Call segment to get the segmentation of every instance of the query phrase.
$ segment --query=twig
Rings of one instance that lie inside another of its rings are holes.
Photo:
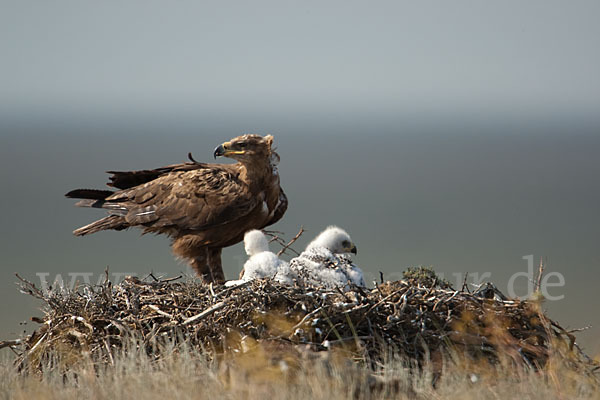
[[[34,352],[34,351],[46,338],[48,334],[47,332],[43,334],[38,340],[29,350],[29,352],[30,354]]]
[[[33,283],[26,279],[22,277],[17,273],[15,273],[16,277],[24,283],[25,288],[27,288],[32,296],[33,296],[40,299],[45,300],[45,297],[42,291],[36,287]]]
[[[105,281],[104,279],[103,285],[106,285],[109,281],[109,266],[107,265],[104,272],[105,276]]]
[[[305,230],[304,229],[302,225],[299,231],[294,238],[289,241],[277,254],[277,256],[280,256],[288,249],[292,251],[298,256],[301,254],[289,247],[293,244],[293,243],[297,241],[299,237],[303,234]]]
[[[226,303],[227,302],[223,301],[218,303],[217,303],[210,307],[204,311],[185,320],[182,324],[183,325],[187,325],[195,321],[203,318],[207,316],[224,307],[225,307]]]
[[[573,333],[585,331],[591,329],[591,326],[585,326],[587,327],[578,328],[567,330],[567,332],[572,334]]]
[[[279,235],[283,235],[284,233],[280,231],[272,230],[263,230],[263,233],[269,236],[275,237]]]
[[[322,310],[321,314],[326,321],[328,323],[330,327],[330,331],[331,331],[334,333],[338,340],[342,341],[343,339],[339,332],[338,331],[335,326],[325,312]]]
[[[467,282],[468,275],[469,274],[465,272],[465,273],[462,286],[461,291],[465,292],[465,290],[470,293]]]
[[[335,288],[338,293],[342,296],[343,296],[346,302],[351,302],[351,298],[350,300],[346,295],[341,289],[339,286],[336,286]]]
[[[181,275],[176,276],[176,277],[161,279],[160,282],[163,283],[171,282],[182,278],[184,276],[180,274]]]
[[[159,279],[155,277],[156,276],[152,273],[154,272],[150,272],[146,277],[142,279],[142,281],[146,281],[147,278],[150,277],[155,281],[153,282],[159,282]]]
[[[18,339],[14,340],[0,341],[0,349],[1,349],[5,347],[9,347],[16,346],[22,344],[22,340],[21,339]]]
[[[251,281],[247,281],[238,284],[234,286],[231,286],[222,291],[217,294],[219,295],[224,295],[236,289],[241,288],[247,286],[253,282]]]
[[[296,330],[300,327],[309,319],[316,314],[322,310],[322,307],[320,307],[305,315],[300,322],[295,325],[291,328],[292,336]]]
[[[358,346],[359,338],[358,340],[358,335],[353,323],[349,315],[349,313],[345,313],[346,319],[349,326],[352,332],[352,337],[355,338],[356,343]]]
[[[539,291],[541,287],[541,283],[544,271],[545,266],[543,262],[543,258],[541,256],[540,258],[540,262],[538,270],[538,274],[536,283],[535,287],[535,291],[537,292]]]
[[[263,230],[263,232],[266,236],[270,236],[271,238],[268,243],[271,243],[276,242],[282,246],[285,246],[285,241],[279,236],[284,234],[278,231],[273,231]]]
[[[160,308],[154,305],[147,305],[147,307],[148,307],[155,311],[159,314],[170,318],[173,319],[174,317],[174,316],[161,310],[160,309]]]

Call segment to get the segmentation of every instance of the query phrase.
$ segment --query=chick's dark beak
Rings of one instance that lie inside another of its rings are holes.
[[[350,252],[356,255],[357,253],[357,249],[356,245],[353,244],[350,250]]]
[[[215,159],[219,156],[223,156],[225,153],[225,147],[224,149],[223,145],[219,145],[214,151],[213,155]]]

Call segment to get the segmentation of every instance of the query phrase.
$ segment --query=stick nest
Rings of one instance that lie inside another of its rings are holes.
[[[575,368],[591,374],[598,367],[578,349],[573,335],[544,315],[538,301],[507,300],[491,283],[474,292],[453,289],[445,282],[439,281],[432,271],[422,270],[405,272],[405,280],[381,283],[373,289],[355,288],[347,292],[323,287],[289,287],[265,278],[234,287],[210,286],[193,281],[157,280],[146,282],[130,276],[115,286],[107,279],[103,285],[81,287],[69,292],[43,292],[24,279],[22,290],[42,300],[46,305],[44,318],[31,318],[42,325],[20,343],[10,343],[18,353],[17,364],[22,371],[38,371],[57,355],[67,367],[83,354],[103,363],[110,363],[114,352],[133,340],[150,354],[160,357],[156,343],[163,341],[183,341],[209,357],[230,352],[244,352],[247,341],[267,343],[315,352],[340,348],[356,359],[365,360],[373,367],[393,353],[419,364],[425,361],[434,361],[450,354],[495,364],[507,360],[536,369],[545,367],[552,355],[558,354]]]

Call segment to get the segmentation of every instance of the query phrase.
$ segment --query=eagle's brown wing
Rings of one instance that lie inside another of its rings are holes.
[[[205,168],[209,165],[194,161],[183,163],[170,165],[150,170],[124,171],[106,171],[110,174],[108,186],[114,187],[120,189],[128,189],[151,181],[163,175],[177,171],[186,171]],[[191,154],[187,155],[191,158]]]
[[[114,214],[123,216],[129,226],[142,225],[150,230],[173,227],[179,232],[202,230],[232,222],[250,213],[262,199],[250,193],[249,188],[230,170],[223,167],[206,166],[204,168],[187,171],[170,172],[144,184],[118,192],[106,198],[103,207],[109,209]]]

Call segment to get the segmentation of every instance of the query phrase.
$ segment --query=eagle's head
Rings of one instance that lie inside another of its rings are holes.
[[[251,162],[257,159],[264,159],[269,160],[271,157],[271,148],[273,140],[273,136],[269,135],[263,137],[259,135],[251,134],[247,134],[231,139],[231,140],[220,145],[214,150],[214,157],[222,156],[232,158],[241,162]]]
[[[357,254],[357,249],[349,235],[346,231],[336,226],[330,226],[322,232],[305,248],[309,251],[311,248],[322,247],[326,248],[333,253],[337,254],[350,253]]]

